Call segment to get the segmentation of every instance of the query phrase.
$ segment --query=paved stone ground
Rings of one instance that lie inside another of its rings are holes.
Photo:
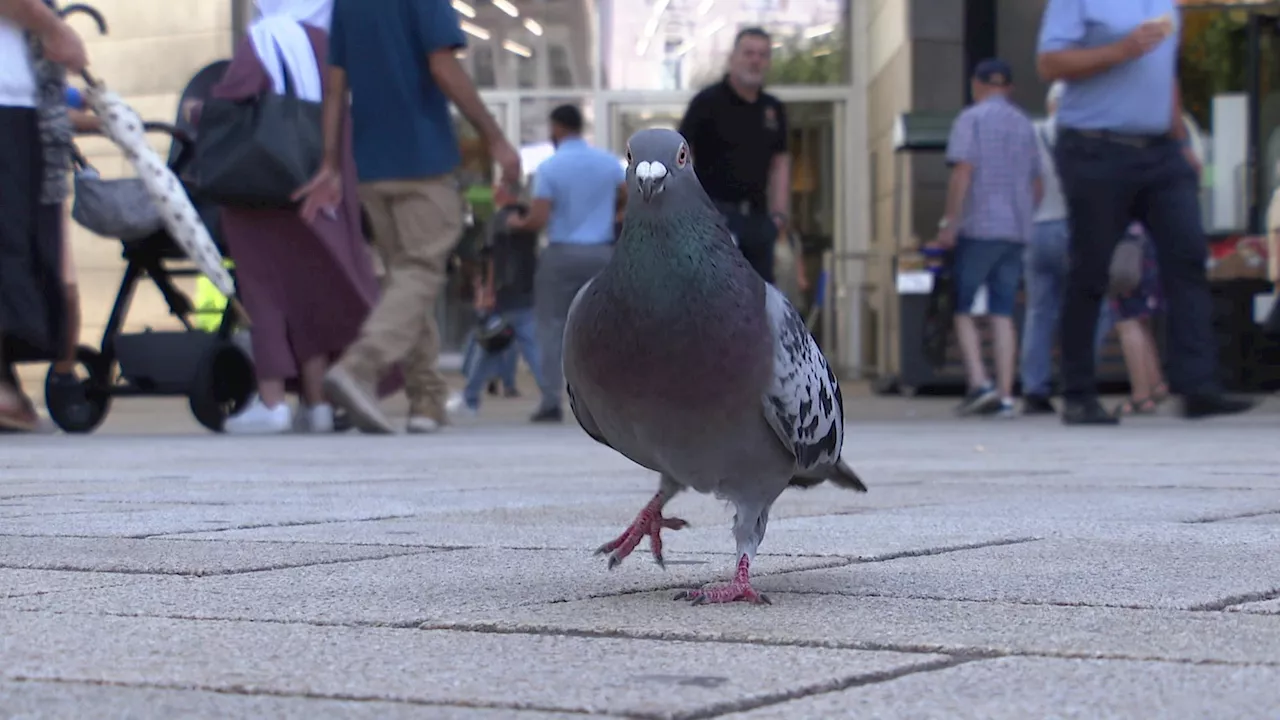
[[[846,452],[872,489],[863,497],[830,489],[790,492],[778,503],[757,565],[758,583],[775,605],[696,607],[671,601],[672,590],[726,578],[733,560],[728,508],[712,498],[684,494],[672,506],[693,527],[666,535],[667,571],[649,562],[646,545],[612,573],[590,550],[616,535],[652,493],[656,479],[583,436],[575,426],[533,428],[520,421],[528,402],[493,402],[487,422],[434,436],[239,439],[199,434],[180,401],[122,401],[99,435],[0,437],[0,717],[505,718],[541,717],[750,718],[1275,718],[1280,707],[1280,402],[1250,417],[1195,424],[1164,418],[1130,422],[1118,431],[1065,429],[1052,420],[958,422],[944,418],[950,401],[856,399]]]

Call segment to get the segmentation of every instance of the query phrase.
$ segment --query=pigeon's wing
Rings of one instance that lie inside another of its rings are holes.
[[[763,397],[763,408],[766,419],[781,441],[795,456],[797,474],[803,474],[835,467],[839,462],[843,441],[843,402],[838,383],[824,356],[798,313],[782,293],[771,285],[766,285],[766,312],[773,336],[774,370],[772,380]]]
[[[566,383],[566,388],[569,399],[570,408],[579,424],[582,428],[591,438],[604,445],[612,448],[611,444],[605,439],[585,403],[579,400],[575,395],[571,381]],[[571,303],[567,315],[567,324],[572,321],[576,309],[592,281],[588,281],[578,292]],[[564,357],[568,362],[569,354],[565,353]],[[566,380],[571,373],[565,372]],[[567,339],[570,333],[565,333]]]

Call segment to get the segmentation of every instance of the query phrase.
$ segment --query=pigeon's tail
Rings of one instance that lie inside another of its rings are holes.
[[[832,482],[841,487],[859,492],[867,492],[867,488],[858,476],[842,458],[836,463],[835,470],[828,479]]]
[[[799,475],[792,478],[789,482],[789,486],[807,489],[829,481],[841,487],[859,492],[867,492],[867,487],[856,474],[844,461],[840,459],[837,463],[832,472],[824,476],[816,477]]]

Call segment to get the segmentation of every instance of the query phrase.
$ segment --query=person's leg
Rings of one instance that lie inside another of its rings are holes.
[[[1097,401],[1095,354],[1099,309],[1108,286],[1110,259],[1131,218],[1137,184],[1136,148],[1063,132],[1056,146],[1056,160],[1070,216],[1069,262],[1063,301],[1060,347],[1065,401],[1064,421],[1071,424],[1098,424],[1114,422]]]
[[[1013,387],[1017,356],[1017,335],[1013,320],[1018,288],[1023,272],[1022,258],[1025,244],[1011,241],[991,241],[992,251],[997,257],[988,276],[988,313],[992,323],[997,383],[1003,413],[1013,414]]]
[[[61,223],[62,245],[62,281],[64,286],[66,323],[64,352],[62,356],[54,365],[54,373],[64,375],[73,373],[75,369],[77,352],[79,346],[82,320],[81,305],[76,268],[71,250],[69,233],[65,223]]]
[[[407,357],[406,392],[411,396],[412,412],[423,412],[437,424],[443,420],[445,383],[435,366],[439,343],[435,319],[435,300],[444,281],[445,261],[461,230],[461,201],[452,185],[441,177],[422,180],[370,183],[360,188],[380,252],[387,262],[387,280],[382,297],[363,326],[359,338],[326,377],[327,390],[336,402],[346,408],[361,430],[389,433],[395,431],[373,396],[377,379],[391,364]]]
[[[1000,397],[991,384],[983,363],[980,340],[972,309],[978,291],[985,283],[991,267],[992,255],[987,242],[961,237],[954,251],[953,270],[956,298],[954,323],[958,344],[966,371],[968,391],[957,411],[963,415],[985,412],[993,408]]]
[[[503,352],[500,374],[504,394],[508,397],[513,397],[518,396],[518,391],[515,378],[519,356],[517,345],[514,343]]]
[[[480,408],[482,392],[486,383],[499,372],[503,361],[503,353],[490,353],[482,349],[478,349],[463,392],[464,408],[472,414]]]
[[[1154,244],[1159,273],[1168,308],[1168,326],[1167,333],[1170,383],[1173,391],[1185,397],[1184,414],[1190,417],[1203,417],[1244,411],[1252,407],[1252,403],[1223,397],[1218,375],[1217,345],[1212,330],[1213,305],[1205,266],[1208,252],[1198,201],[1198,178],[1175,144],[1171,143],[1147,148],[1144,183],[1138,198],[1138,212]]]
[[[1149,316],[1141,320],[1141,329],[1146,359],[1147,374],[1150,379],[1152,400],[1158,403],[1167,398],[1169,390],[1163,371],[1161,354],[1151,324],[1152,318]]]
[[[559,389],[549,386],[542,368],[541,357],[537,336],[537,324],[533,309],[522,309],[508,312],[508,320],[515,331],[515,344],[526,362],[541,394],[540,408],[558,406]]]
[[[38,419],[28,408],[12,364],[6,357],[6,331],[11,334],[24,320],[22,314],[28,305],[27,295],[40,289],[33,286],[33,267],[30,248],[37,229],[36,209],[38,184],[33,184],[33,179],[39,178],[38,157],[38,128],[34,110],[23,108],[0,108],[0,136],[6,139],[0,146],[0,232],[0,428],[7,430],[30,431],[36,428]]]
[[[1023,411],[1032,412],[1051,410],[1048,399],[1052,394],[1053,350],[1056,342],[1061,305],[1061,296],[1066,267],[1066,248],[1067,226],[1065,220],[1036,223],[1034,236],[1026,251],[1024,269],[1027,301],[1021,349],[1021,368],[1022,391],[1027,405]]]
[[[1153,384],[1149,371],[1150,367],[1145,335],[1142,330],[1142,321],[1138,318],[1126,318],[1116,323],[1116,329],[1120,342],[1130,385],[1130,398],[1117,407],[1116,413],[1122,415],[1155,411],[1152,396]]]
[[[564,388],[563,367],[563,336],[569,305],[577,291],[569,275],[570,254],[578,249],[553,243],[542,251],[535,274],[535,316],[537,328],[537,342],[540,352],[540,367],[545,383],[542,400],[537,413],[550,413],[560,410],[561,396]]]

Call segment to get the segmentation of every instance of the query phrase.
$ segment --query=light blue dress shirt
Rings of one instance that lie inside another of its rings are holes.
[[[552,203],[547,229],[549,242],[587,245],[611,242],[613,238],[618,186],[625,182],[626,172],[617,158],[608,152],[592,147],[580,138],[572,138],[561,142],[555,153],[538,167],[535,175],[533,195],[535,199],[547,199]]]
[[[1068,82],[1058,110],[1057,123],[1064,128],[1102,130],[1138,134],[1162,134],[1171,130],[1172,108],[1181,20],[1175,0],[1048,0],[1039,36],[1038,53],[1103,46],[1121,40],[1143,22],[1168,14],[1174,21],[1174,32],[1159,46],[1140,58],[1124,63],[1087,79]]]

